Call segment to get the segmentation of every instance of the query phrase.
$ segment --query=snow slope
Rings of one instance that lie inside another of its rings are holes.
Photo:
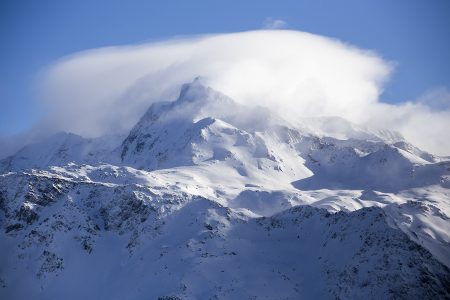
[[[247,299],[278,299],[389,298],[444,299],[450,297],[450,161],[417,149],[393,131],[365,129],[338,118],[300,118],[298,124],[291,124],[264,108],[246,107],[195,80],[183,86],[178,100],[153,104],[121,142],[115,137],[88,139],[68,133],[61,133],[37,144],[29,145],[1,162],[0,189],[0,244],[3,252],[0,261],[0,299],[81,299]]]

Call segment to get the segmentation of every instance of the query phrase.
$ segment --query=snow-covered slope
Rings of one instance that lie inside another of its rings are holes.
[[[183,86],[178,100],[153,104],[121,142],[112,137],[88,139],[67,133],[58,134],[38,144],[29,145],[1,162],[0,189],[0,244],[3,252],[0,261],[0,299],[81,299],[255,299],[416,298],[450,298],[450,162],[420,150],[393,132],[367,129],[337,118],[300,118],[298,124],[291,124],[264,108],[246,107],[196,80]]]
[[[70,133],[61,132],[48,137],[37,143],[26,146],[22,148],[15,154],[6,158],[0,162],[0,171],[4,172],[11,171],[18,171],[26,169],[35,168],[39,169],[46,168],[50,166],[62,166],[70,162],[95,164],[110,159],[110,153],[117,145],[122,137],[113,135],[94,139],[90,138],[86,138]]]
[[[253,160],[253,164],[259,159],[275,159],[269,151],[280,152],[276,149],[268,149],[268,142],[260,135],[270,132],[285,122],[269,113],[266,109],[262,108],[251,109],[238,104],[228,97],[210,88],[204,86],[196,79],[194,82],[183,86],[179,97],[176,101],[168,103],[159,103],[152,105],[142,118],[131,131],[118,150],[123,164],[141,169],[150,170],[182,166],[197,165],[213,161],[221,161],[230,160],[242,163]]]

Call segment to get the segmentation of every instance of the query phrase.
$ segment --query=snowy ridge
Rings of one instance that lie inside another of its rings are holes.
[[[30,145],[0,162],[0,243],[3,253],[0,263],[0,298],[17,299],[79,298],[126,299],[221,299],[252,298],[256,299],[415,298],[450,298],[450,161],[425,152],[415,147],[393,132],[367,129],[337,118],[302,118],[300,124],[291,124],[264,108],[248,108],[197,81],[182,86],[178,100],[153,104],[124,138],[110,137],[88,139],[68,133],[57,134],[37,144]]]

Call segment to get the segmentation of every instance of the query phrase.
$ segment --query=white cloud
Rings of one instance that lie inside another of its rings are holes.
[[[201,36],[140,45],[106,48],[83,52],[60,60],[48,69],[42,84],[42,95],[44,103],[53,110],[45,121],[40,125],[39,129],[64,130],[87,136],[94,136],[127,130],[133,125],[152,102],[163,100],[174,100],[182,83],[188,82],[200,75],[204,82],[240,102],[249,105],[262,105],[278,112],[291,120],[301,117],[332,115],[339,116],[355,122],[397,130],[418,146],[439,154],[450,154],[450,143],[439,143],[445,136],[445,128],[450,128],[448,111],[435,112],[422,103],[410,103],[399,105],[381,104],[378,99],[382,89],[383,82],[387,80],[392,67],[373,52],[361,50],[332,39],[297,31],[260,30],[251,32]]]
[[[450,108],[450,91],[445,87],[436,87],[438,88],[434,88],[427,91],[415,101],[419,103],[427,106],[436,111],[449,110]]]
[[[268,19],[267,17],[263,23],[263,28],[266,29],[282,29],[287,27],[287,23],[283,20],[279,19],[275,19],[270,17]]]

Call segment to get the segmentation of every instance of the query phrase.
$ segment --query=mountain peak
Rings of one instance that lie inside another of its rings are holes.
[[[180,91],[180,94],[177,101],[183,100],[184,101],[192,101],[194,100],[207,98],[208,94],[208,93],[212,91],[212,89],[203,84],[200,78],[201,77],[196,77],[192,82],[183,84]]]
[[[44,299],[68,296],[67,288],[85,287],[74,298],[178,299],[185,298],[325,298],[449,298],[450,267],[450,202],[450,161],[442,161],[387,132],[379,134],[336,117],[316,117],[292,124],[265,107],[243,105],[203,84],[198,77],[193,82],[183,85],[178,100],[154,103],[124,139],[120,136],[121,146],[109,137],[85,138],[69,133],[61,133],[39,143],[28,146],[0,164],[0,246],[4,255],[0,256],[0,298]],[[206,288],[198,290],[199,282]],[[265,287],[260,282],[272,282]]]
[[[186,105],[195,104],[195,110],[202,109],[202,108],[220,105],[227,105],[227,106],[235,104],[235,103],[232,99],[220,92],[204,84],[200,77],[196,77],[192,82],[188,83],[182,85],[179,96],[176,101],[173,102],[173,106]]]

